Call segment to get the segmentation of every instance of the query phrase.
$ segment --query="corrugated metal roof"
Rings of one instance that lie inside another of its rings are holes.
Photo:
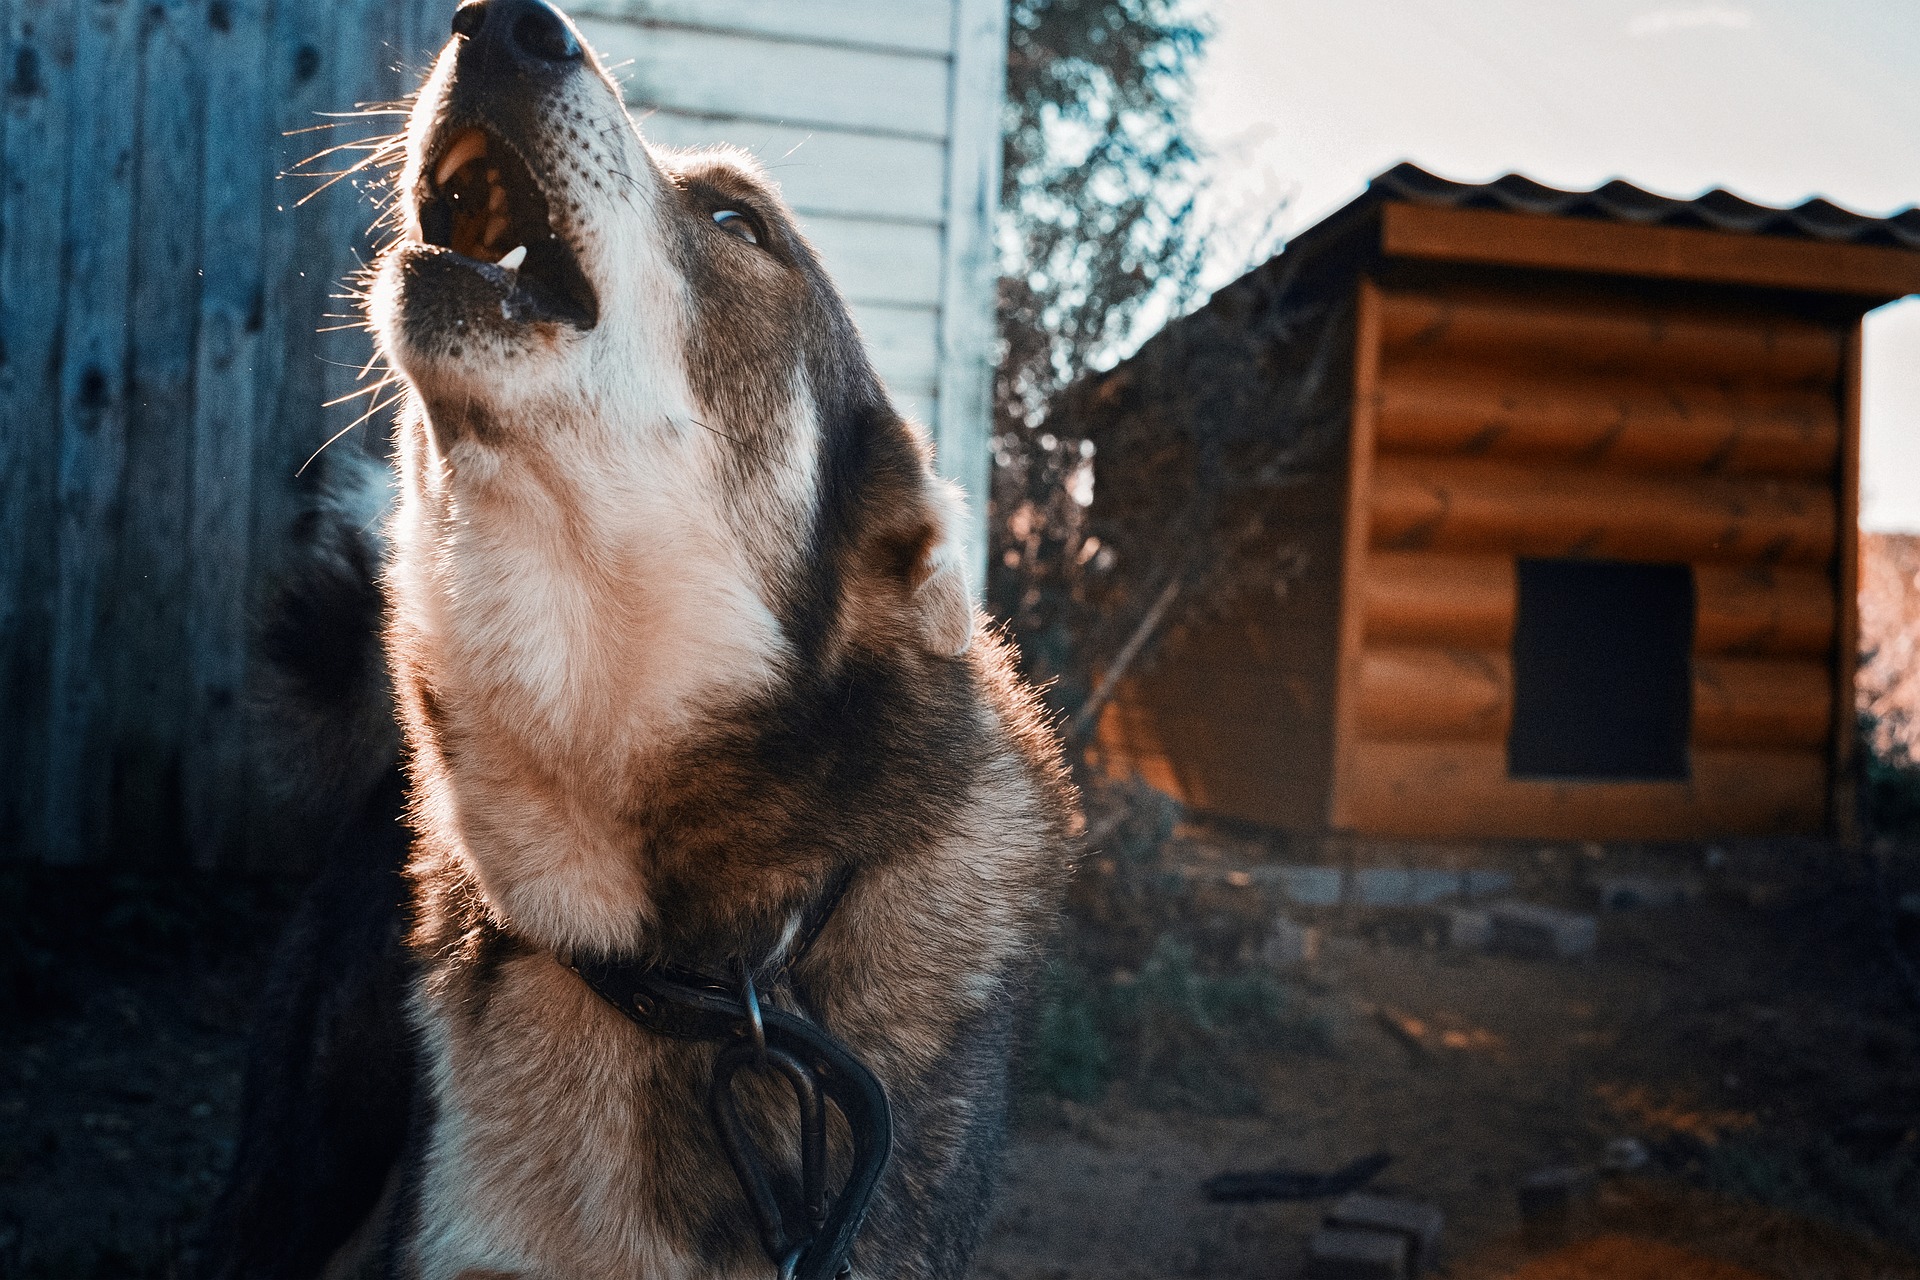
[[[1655,226],[1683,227],[1920,250],[1920,207],[1910,207],[1887,217],[1865,216],[1817,197],[1790,209],[1761,205],[1719,188],[1692,199],[1676,199],[1651,193],[1619,179],[1589,191],[1570,191],[1547,186],[1516,173],[1485,183],[1460,183],[1436,176],[1410,163],[1402,163],[1374,178],[1361,202],[1401,200],[1413,203],[1588,218]]]

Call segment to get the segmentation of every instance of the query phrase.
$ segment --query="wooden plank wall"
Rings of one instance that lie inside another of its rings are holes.
[[[1848,452],[1846,332],[1776,314],[1698,311],[1610,302],[1582,295],[1463,293],[1379,293],[1378,373],[1355,407],[1373,442],[1371,468],[1358,467],[1347,577],[1355,641],[1347,650],[1334,825],[1385,835],[1638,838],[1819,830],[1827,812],[1834,709],[1834,649],[1843,615],[1834,577],[1839,465]],[[1573,556],[1691,563],[1697,589],[1690,780],[1683,782],[1551,782],[1508,777],[1505,744],[1512,711],[1511,653],[1518,556]]]
[[[758,156],[775,177],[850,304],[884,378],[903,411],[930,427],[937,445],[940,469],[967,489],[973,506],[972,561],[984,575],[994,291],[992,222],[998,199],[999,129],[1006,42],[1006,0],[838,0],[832,4],[795,4],[788,0],[583,0],[570,6],[587,37],[615,71],[650,140],[678,148],[729,142]]]
[[[310,133],[321,115],[409,92],[444,35],[451,0],[0,0],[0,496],[0,857],[212,864],[273,857],[249,829],[251,783],[244,699],[250,616],[302,497],[299,464],[358,411],[322,403],[350,389],[370,350],[360,332],[316,333],[342,305],[342,281],[371,255],[372,180],[343,182],[299,206],[318,181],[281,175],[322,146],[383,132],[392,121],[359,119]],[[339,447],[384,449],[384,432],[366,427]]]

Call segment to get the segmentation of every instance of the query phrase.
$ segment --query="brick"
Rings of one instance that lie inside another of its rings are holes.
[[[1409,1275],[1416,1276],[1436,1266],[1444,1217],[1437,1207],[1419,1202],[1357,1191],[1343,1197],[1334,1204],[1324,1218],[1325,1226],[1384,1232],[1401,1236],[1407,1243],[1407,1270]]]
[[[1588,958],[1594,953],[1597,931],[1597,917],[1542,905],[1522,902],[1495,903],[1489,910],[1492,926],[1491,945],[1496,949],[1533,957]]]
[[[1304,1280],[1408,1280],[1408,1243],[1405,1236],[1391,1232],[1323,1226],[1310,1238]]]

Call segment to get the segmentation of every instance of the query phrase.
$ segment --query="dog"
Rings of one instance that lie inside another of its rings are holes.
[[[263,636],[274,723],[322,755],[338,832],[275,965],[251,1061],[234,1173],[216,1211],[207,1254],[219,1277],[649,1278],[793,1275],[766,1216],[811,1223],[865,1171],[878,1180],[843,1224],[853,1276],[958,1277],[981,1233],[1008,1108],[1011,1049],[1061,896],[1079,818],[1054,731],[1003,642],[977,619],[959,541],[961,497],[934,473],[926,436],[894,410],[838,294],[762,168],[733,149],[674,153],[649,146],[578,30],[544,0],[467,0],[410,114],[396,187],[397,235],[374,264],[366,309],[378,347],[406,390],[395,428],[396,502],[372,546],[348,501],[308,522],[312,549]],[[732,1021],[707,1039],[660,1032],[591,973],[696,974]],[[784,1030],[828,1055],[785,1073],[803,1099],[816,1083],[836,1104],[810,1132],[756,1038]],[[884,1124],[854,1115],[834,1085],[863,1072],[884,1095]],[[825,1176],[794,1154],[796,1128],[825,1144]]]

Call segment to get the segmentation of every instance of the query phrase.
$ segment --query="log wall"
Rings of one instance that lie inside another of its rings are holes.
[[[1349,471],[1345,625],[1333,825],[1383,835],[1644,838],[1817,830],[1827,820],[1835,723],[1835,644],[1843,618],[1836,578],[1836,535],[1849,515],[1838,479],[1851,444],[1845,330],[1768,312],[1694,309],[1565,293],[1433,289],[1379,292],[1363,284],[1363,312],[1353,435],[1358,456]],[[1696,585],[1690,778],[1676,782],[1542,781],[1508,777],[1505,740],[1513,716],[1512,654],[1519,557],[1587,557],[1691,564]]]

